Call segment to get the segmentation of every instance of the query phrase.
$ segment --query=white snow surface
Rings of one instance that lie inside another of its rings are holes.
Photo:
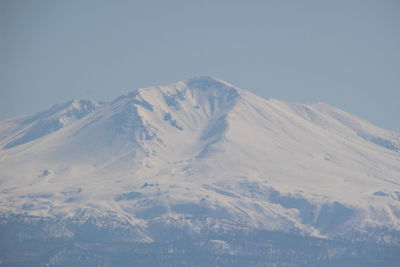
[[[209,222],[240,227],[285,231],[297,230],[312,236],[329,237],[374,228],[400,229],[400,134],[379,128],[357,117],[325,104],[295,104],[272,99],[264,99],[228,83],[211,77],[198,77],[170,85],[139,89],[107,103],[98,103],[90,100],[70,101],[36,114],[0,121],[0,213],[84,219],[88,217],[107,216],[145,227],[150,220],[189,226],[197,232],[196,218],[202,218]]]

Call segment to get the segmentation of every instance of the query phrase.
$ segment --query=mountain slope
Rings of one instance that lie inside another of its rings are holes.
[[[211,77],[200,77],[170,85],[139,89],[108,103],[99,103],[85,100],[68,102],[35,115],[1,121],[0,128],[0,193],[1,213],[5,221],[20,215],[84,223],[95,219],[98,225],[112,225],[134,230],[129,236],[139,242],[155,242],[162,239],[157,227],[185,229],[193,234],[212,229],[227,231],[260,230],[277,231],[321,238],[355,238],[373,232],[373,239],[395,237],[386,233],[400,230],[400,135],[377,127],[333,107],[323,104],[295,104],[260,98],[247,91]]]

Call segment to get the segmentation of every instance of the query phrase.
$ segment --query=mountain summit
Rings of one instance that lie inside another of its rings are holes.
[[[252,231],[264,231],[313,238],[320,240],[366,240],[376,242],[386,240],[389,245],[400,243],[400,134],[379,128],[357,117],[325,104],[294,104],[272,99],[266,100],[226,82],[210,77],[197,77],[184,82],[135,90],[112,101],[99,103],[89,100],[70,101],[33,115],[0,121],[0,194],[2,229],[20,235],[18,227],[37,227],[39,219],[45,228],[52,223],[54,229],[45,233],[54,238],[79,239],[82,225],[94,229],[114,229],[112,240],[116,239],[143,244],[161,242],[170,236],[186,234],[192,238],[205,233],[248,233]],[[211,242],[227,255],[238,255],[231,240],[213,240],[200,242]]]

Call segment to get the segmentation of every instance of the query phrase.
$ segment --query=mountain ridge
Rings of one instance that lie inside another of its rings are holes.
[[[201,76],[183,82],[135,90],[104,104],[89,100],[70,101],[40,113],[3,121],[0,125],[0,154],[1,184],[0,199],[2,215],[12,214],[53,218],[73,218],[84,221],[92,217],[116,218],[141,232],[139,240],[154,241],[152,224],[157,223],[199,231],[212,224],[231,229],[245,227],[270,231],[297,232],[307,236],[322,238],[335,238],[362,234],[374,229],[400,230],[400,134],[375,127],[365,121],[326,104],[304,104],[288,103],[273,99],[266,100],[226,82],[207,76]]]

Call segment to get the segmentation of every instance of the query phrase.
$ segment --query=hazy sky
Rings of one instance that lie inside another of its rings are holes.
[[[97,100],[110,100],[135,88],[166,84],[200,75],[211,75],[253,92],[260,96],[296,102],[325,102],[357,115],[385,128],[400,131],[400,1],[369,0],[262,1],[217,0],[209,1],[196,0],[148,1],[30,0],[0,0],[0,119],[38,111],[73,98],[91,98]]]

